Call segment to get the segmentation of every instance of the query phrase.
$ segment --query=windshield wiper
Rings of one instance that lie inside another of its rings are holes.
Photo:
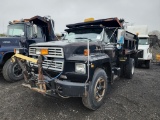
[[[74,39],[86,39],[90,41],[93,41],[91,39],[83,37],[78,37]]]

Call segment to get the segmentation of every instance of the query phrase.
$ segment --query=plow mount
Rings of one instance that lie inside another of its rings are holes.
[[[21,67],[23,75],[24,75],[24,79],[26,83],[22,84],[24,86],[29,88],[42,94],[45,94],[47,90],[46,89],[46,83],[44,79],[42,67],[43,60],[43,56],[41,54],[38,58],[38,59],[31,58],[20,54],[14,54],[16,55],[12,56],[12,62],[17,62],[17,64]],[[38,64],[38,74],[37,77],[34,73],[32,68],[29,64],[29,62],[31,62],[35,64]]]
[[[87,83],[81,83],[69,81],[64,81],[59,79],[60,75],[61,77],[62,72],[58,73],[53,77],[52,77],[48,74],[46,70],[43,69],[42,64],[44,60],[44,59],[43,55],[39,55],[37,59],[29,57],[19,54],[14,54],[16,55],[12,56],[12,62],[15,62],[21,67],[25,82],[26,83],[22,84],[23,86],[40,93],[44,95],[56,97],[66,98],[71,97],[81,97],[85,95],[85,91],[88,90],[89,86],[89,84]],[[38,74],[35,74],[35,67],[37,68],[38,66]],[[29,63],[33,63],[37,65],[36,66],[32,65]]]

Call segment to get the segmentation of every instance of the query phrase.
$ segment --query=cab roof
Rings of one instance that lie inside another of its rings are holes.
[[[122,27],[122,24],[120,20],[116,17],[114,18],[109,18],[96,20],[85,22],[78,23],[72,24],[65,25],[67,26],[65,27],[72,28],[84,26],[93,25],[102,25],[106,27]]]

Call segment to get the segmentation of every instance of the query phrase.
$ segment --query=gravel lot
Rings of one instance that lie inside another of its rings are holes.
[[[96,111],[91,111],[84,107],[81,101],[81,98],[77,98],[61,99],[46,97],[40,94],[30,90],[22,86],[23,81],[15,83],[8,83],[4,81],[2,75],[0,75],[0,120],[59,120],[66,119],[73,120],[77,120],[81,119],[86,120],[113,120],[111,119],[120,120],[160,120],[160,65],[152,65],[151,69],[136,69],[134,77],[131,80],[123,79],[118,80],[111,86],[111,90],[107,97],[105,104],[101,108]]]

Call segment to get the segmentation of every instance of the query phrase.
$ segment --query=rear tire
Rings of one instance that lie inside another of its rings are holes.
[[[85,107],[90,108],[88,109],[94,110],[98,109],[104,102],[106,95],[108,87],[108,84],[106,72],[103,69],[99,68],[94,72],[94,75],[91,82],[89,86],[89,90],[88,91],[87,96],[84,96],[82,97],[82,101]]]
[[[16,62],[12,62],[10,58],[9,60],[6,60],[8,61],[4,64],[3,69],[3,76],[6,81],[11,82],[15,82],[23,79],[22,69],[20,67]]]
[[[125,72],[126,78],[131,79],[133,77],[135,66],[134,59],[133,58],[129,58],[129,59],[126,66]]]

